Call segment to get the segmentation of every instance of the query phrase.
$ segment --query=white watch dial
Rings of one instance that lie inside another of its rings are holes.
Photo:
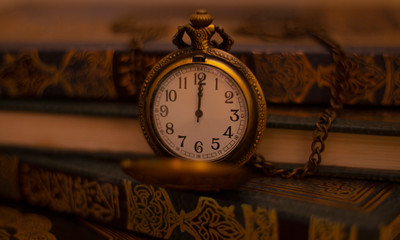
[[[227,74],[218,68],[204,64],[196,63],[182,66],[172,71],[161,80],[154,95],[151,107],[152,119],[157,135],[164,146],[174,155],[188,159],[206,161],[212,161],[217,160],[232,152],[244,137],[249,120],[248,109],[245,97],[236,82]]]

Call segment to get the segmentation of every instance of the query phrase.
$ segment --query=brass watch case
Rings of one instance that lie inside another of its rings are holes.
[[[234,163],[240,166],[247,162],[255,152],[257,146],[261,140],[265,130],[267,111],[266,102],[260,86],[257,80],[250,70],[239,60],[230,54],[217,48],[209,48],[205,50],[199,50],[188,47],[172,52],[157,63],[148,74],[142,87],[139,98],[139,114],[140,122],[144,135],[150,146],[156,154],[162,157],[177,157],[163,144],[155,130],[151,108],[153,103],[153,98],[162,80],[173,70],[186,65],[195,64],[202,64],[215,67],[223,71],[231,77],[237,84],[243,93],[247,103],[249,120],[244,136],[235,149],[227,155],[213,162],[229,162]]]

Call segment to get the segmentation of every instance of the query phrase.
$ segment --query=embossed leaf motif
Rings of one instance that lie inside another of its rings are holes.
[[[109,98],[112,99],[117,97],[117,95],[112,76],[112,64],[113,52],[111,51],[100,52],[92,51],[71,51],[65,54],[63,61],[65,63],[58,69],[58,73],[53,76],[52,77],[57,84],[61,86],[67,95],[71,97],[96,98],[105,99]]]
[[[270,102],[302,102],[309,92],[311,87],[318,82],[319,74],[312,66],[305,55],[297,53],[293,54],[283,53],[285,54],[264,54],[254,55],[257,59],[256,71],[256,75],[263,79],[259,81],[266,85],[264,88]]]
[[[347,81],[341,85],[344,94],[348,103],[353,103],[358,101],[362,98],[366,98],[369,102],[374,102],[374,96],[368,93],[375,93],[377,89],[381,88],[384,83],[385,75],[384,71],[375,64],[373,57],[352,55],[353,56],[348,56],[348,60],[346,64],[347,70],[349,74]]]
[[[56,66],[46,64],[41,62],[37,52],[35,51],[29,51],[19,54],[6,54],[5,61],[0,69],[0,95],[13,96],[30,96],[41,95],[46,87],[52,84],[51,76],[53,76],[57,71]]]
[[[110,183],[103,183],[69,175],[32,167],[21,163],[21,173],[20,182],[23,187],[21,190],[27,201],[34,205],[46,206],[53,210],[63,212],[74,213],[84,217],[91,216],[99,220],[105,221],[109,221],[120,218],[118,198],[118,188]]]
[[[252,239],[267,239],[274,240],[278,238],[277,234],[278,230],[277,216],[275,211],[268,211],[267,209],[263,208],[257,208],[254,215],[254,220],[257,227],[254,228]]]
[[[319,240],[332,239],[332,240],[345,239],[345,233],[344,226],[342,223],[338,222],[333,222],[328,219],[311,216],[310,220],[309,233],[309,239]]]
[[[52,227],[52,222],[46,217],[40,215],[34,214],[30,214],[22,213],[12,208],[4,207],[0,207],[0,239],[32,239],[51,240],[55,240],[56,238],[50,231]]]
[[[132,188],[132,183],[125,180],[125,188],[128,198],[128,218],[127,229],[149,234],[158,237],[168,237],[172,232],[178,223],[178,215],[175,211],[164,189],[154,189],[154,187],[145,185],[137,185]]]
[[[234,212],[235,206],[223,207],[214,199],[206,197],[199,197],[197,204],[194,210],[187,212],[181,208],[178,214],[173,205],[166,190],[162,188],[156,188],[152,186],[139,184],[135,185],[130,181],[124,179],[124,185],[126,192],[128,203],[127,229],[141,232],[153,236],[169,239],[174,231],[179,227],[181,232],[185,232],[197,240],[254,239],[267,239],[274,240],[278,239],[278,233],[277,216],[275,211],[271,211],[264,208],[258,208],[255,213],[250,205],[242,204],[241,208],[244,216],[244,225],[242,225],[235,216]]]
[[[341,196],[341,198],[347,198],[352,196],[357,189],[361,187],[359,184],[353,184],[351,185],[345,182],[341,182],[339,181],[335,183],[321,183],[320,187],[324,192],[324,193],[336,195]]]
[[[209,198],[200,198],[198,205],[195,211],[191,212],[186,215],[187,218],[184,221],[184,228],[182,225],[182,228],[190,232],[193,236],[197,236],[196,239],[242,239],[244,236],[245,230],[235,218],[233,213],[233,209],[222,207],[214,200]]]
[[[96,182],[89,181],[85,179],[84,180],[77,178],[74,183],[74,185],[72,188],[72,192],[73,200],[71,200],[71,207],[73,211],[82,214],[80,215],[86,217],[92,215],[97,219],[105,221],[110,221],[114,219],[120,217],[118,197],[118,189],[111,184],[107,183],[100,185]]]
[[[112,67],[113,51],[98,51],[76,50],[70,50],[63,53],[59,53],[60,60],[56,62],[47,63],[40,55],[38,51],[23,51],[19,53],[9,53],[4,56],[4,64],[0,68],[0,96],[45,97],[56,95],[60,97],[74,97],[87,98],[112,99],[117,97],[117,95],[112,75]]]

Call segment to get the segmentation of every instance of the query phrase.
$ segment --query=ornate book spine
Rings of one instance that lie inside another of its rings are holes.
[[[154,238],[140,234],[136,234],[102,224],[90,221],[71,215],[60,214],[58,213],[20,203],[0,200],[0,225],[2,237],[6,239],[40,239],[45,240],[68,239],[85,239],[108,240],[118,240],[122,239],[127,240],[154,240]]]
[[[397,203],[400,193],[400,186],[393,183],[325,178],[312,178],[300,181],[275,178],[263,178],[253,180],[235,191],[227,191],[216,193],[197,193],[171,190],[143,184],[126,176],[115,162],[105,161],[77,154],[47,153],[38,151],[8,148],[1,150],[0,166],[0,194],[11,199],[19,199],[36,206],[46,207],[53,211],[68,213],[144,234],[165,239],[323,239],[331,238],[338,239],[392,239],[399,233],[400,217],[400,207]]]
[[[158,60],[168,52],[164,51],[133,51],[93,50],[37,51],[1,51],[0,56],[0,97],[4,99],[50,99],[125,101],[136,101],[138,91],[147,73]],[[234,53],[254,72],[262,87],[269,103],[308,103],[327,104],[330,98],[329,93],[329,87],[334,66],[330,54],[326,52],[289,52],[240,52]],[[400,54],[375,53],[371,54],[361,53],[349,53],[352,65],[350,80],[358,97],[347,104],[356,105],[400,106]]]
[[[312,54],[304,52],[284,53],[257,53],[253,54],[254,60],[254,72],[261,83],[269,102],[276,103],[328,103],[330,98],[329,89],[334,69],[334,65],[332,62],[328,53],[314,53]],[[353,105],[399,106],[400,102],[400,54],[395,55],[381,54],[349,53],[349,58],[352,63],[351,74],[348,79],[351,83],[353,92],[359,96],[346,104]]]

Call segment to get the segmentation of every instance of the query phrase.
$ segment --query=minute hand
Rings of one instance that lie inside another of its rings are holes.
[[[199,81],[198,92],[198,107],[195,113],[195,116],[197,117],[197,121],[198,123],[201,116],[202,118],[203,114],[203,113],[201,109],[201,101],[203,94],[203,85],[204,85],[206,84],[201,81]]]

